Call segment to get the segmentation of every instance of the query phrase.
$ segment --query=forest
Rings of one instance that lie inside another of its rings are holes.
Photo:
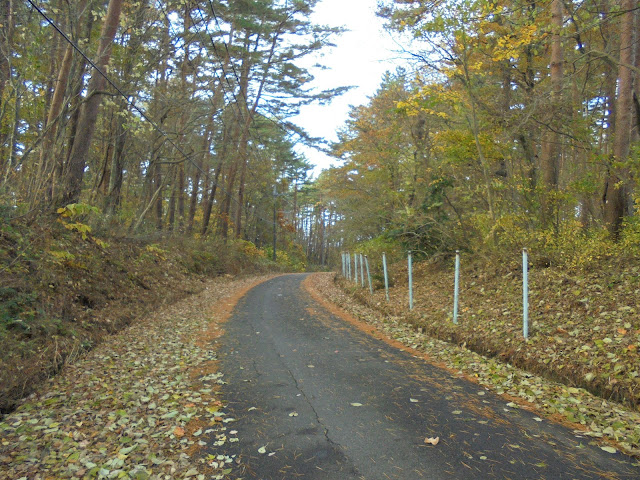
[[[377,90],[361,105],[353,105],[334,142],[311,136],[295,119],[305,105],[327,105],[354,86],[314,87],[314,72],[331,67],[331,54],[348,22],[337,12],[334,26],[315,23],[311,16],[321,0],[0,0],[0,379],[0,415],[31,416],[48,408],[18,406],[63,369],[95,353],[96,378],[110,368],[112,377],[76,389],[73,377],[68,392],[84,391],[90,403],[85,418],[94,417],[96,388],[116,406],[131,399],[120,393],[138,367],[128,361],[156,348],[159,356],[141,361],[170,380],[178,398],[191,380],[181,374],[186,363],[206,360],[199,347],[184,355],[192,339],[214,341],[208,323],[221,322],[241,293],[281,272],[339,271],[344,252],[368,256],[372,274],[366,289],[360,264],[361,285],[332,273],[314,275],[318,294],[381,332],[498,392],[526,400],[547,414],[620,443],[602,448],[640,455],[639,283],[640,261],[640,9],[637,0],[389,0],[371,1],[404,62],[384,73]],[[165,451],[179,455],[192,431],[170,422]],[[0,421],[0,428],[17,435],[0,446],[0,468],[13,462],[1,449],[30,448],[20,430]],[[451,315],[456,251],[462,256],[459,324]],[[335,165],[317,173],[302,147],[329,152]],[[529,251],[531,296],[523,300],[522,248]],[[101,466],[92,460],[77,478],[116,468],[121,457]],[[389,263],[391,293],[386,297],[380,267],[383,252]],[[79,457],[67,456],[54,468],[77,470]],[[531,336],[522,335],[522,317],[530,308]],[[407,253],[417,262],[409,289]],[[117,368],[109,351],[113,347],[123,353]],[[104,418],[123,413],[104,403]],[[215,416],[223,403],[217,401],[206,410]],[[228,468],[215,460],[221,479]],[[29,452],[24,458],[46,458]]]
[[[457,249],[505,254],[527,246],[537,252],[539,263],[576,267],[607,257],[638,254],[637,177],[639,172],[640,72],[640,18],[637,1],[399,1],[380,2],[378,14],[385,19],[388,30],[407,42],[408,68],[387,74],[370,103],[353,108],[333,153],[344,161],[340,167],[324,172],[315,184],[334,202],[345,244],[362,244],[367,251],[411,249],[427,257],[450,254]]]
[[[549,263],[582,264],[604,254],[634,253],[639,235],[635,178],[638,172],[640,35],[638,5],[633,0],[538,1],[382,1],[376,11],[404,49],[407,67],[388,72],[367,104],[354,106],[331,151],[340,166],[326,170],[316,179],[310,178],[311,164],[294,146],[319,144],[291,120],[304,104],[329,101],[349,88],[342,86],[320,92],[310,87],[313,77],[300,61],[328,48],[343,29],[313,24],[309,19],[316,0],[276,1],[271,0],[150,2],[146,0],[14,2],[2,1],[0,145],[1,152],[0,201],[5,222],[18,218],[31,222],[74,204],[84,212],[101,212],[88,222],[101,231],[131,235],[152,233],[250,242],[270,255],[275,241],[283,251],[316,264],[336,263],[341,248],[414,250],[427,257],[460,249],[492,251],[527,246],[543,253]]]
[[[304,103],[328,101],[345,88],[317,91],[307,86],[313,78],[299,60],[329,46],[338,29],[313,24],[307,19],[316,1],[155,2],[103,1],[16,2],[3,0],[0,79],[2,168],[0,198],[5,221],[18,218],[33,222],[72,204],[71,215],[101,212],[90,223],[101,231],[131,235],[157,232],[202,238],[243,239],[261,247],[273,244],[274,222],[283,249],[303,257],[305,253],[293,247],[297,232],[318,229],[314,205],[302,192],[312,165],[293,149],[296,143],[315,143],[305,131],[288,121]]]

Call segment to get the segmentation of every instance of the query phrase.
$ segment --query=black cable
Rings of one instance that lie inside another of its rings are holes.
[[[174,147],[180,154],[205,176],[206,179],[218,188],[234,202],[240,207],[239,201],[221,185],[212,178],[209,172],[205,170],[199,165],[179,146],[173,141],[165,131],[161,128],[141,109],[132,101],[129,98],[80,48],[77,44],[71,40],[49,16],[37,5],[31,0],[27,0],[30,5],[45,19],[47,23],[55,29],[87,62],[93,68],[122,96],[130,107],[140,114],[141,117],[147,121],[160,133],[166,138],[170,145]],[[259,215],[258,217],[266,223],[272,224],[272,220],[267,219]]]

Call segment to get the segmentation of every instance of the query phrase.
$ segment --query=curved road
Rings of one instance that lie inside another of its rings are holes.
[[[221,369],[227,381],[223,393],[237,422],[230,424],[230,429],[238,430],[240,442],[232,444],[243,463],[237,478],[270,480],[281,479],[432,479],[639,479],[640,470],[628,456],[607,453],[589,444],[590,438],[576,438],[569,430],[522,410],[507,407],[508,401],[476,385],[372,337],[324,309],[307,294],[301,284],[305,274],[278,277],[255,287],[239,302],[225,327],[226,333],[221,339]],[[425,437],[440,437],[436,446],[424,444]]]

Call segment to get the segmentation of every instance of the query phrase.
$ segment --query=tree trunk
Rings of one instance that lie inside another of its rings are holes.
[[[197,163],[192,180],[192,187],[187,222],[186,232],[191,233],[193,229],[195,214],[197,208],[199,191],[200,189],[201,171],[205,162],[203,159],[208,157],[208,149],[210,146],[209,142],[210,132],[207,130],[204,135],[204,149],[203,154]]]
[[[174,173],[173,180],[171,188],[171,194],[169,200],[168,209],[168,213],[167,230],[170,232],[174,231],[175,223],[176,201],[178,185],[178,178],[177,178],[179,174],[176,168],[174,166]]]
[[[219,180],[223,166],[220,160],[215,171],[214,177],[212,181],[211,189],[207,199],[204,207],[203,218],[203,222],[201,231],[201,235],[205,236],[208,230],[209,226],[212,208],[213,204],[216,194]]]
[[[64,97],[68,84],[73,58],[73,48],[70,44],[66,50],[63,58],[55,85],[54,91],[47,118],[47,126],[41,146],[40,154],[39,171],[40,184],[44,183],[46,174],[52,169],[49,165],[53,146],[56,137],[60,114],[62,114]],[[35,193],[40,196],[39,187]]]
[[[634,54],[636,71],[634,73],[634,90],[633,94],[634,110],[634,117],[632,137],[632,142],[637,142],[640,138],[640,61],[640,11],[636,11],[635,18],[636,16],[634,38],[635,50]]]
[[[3,183],[7,183],[10,175],[16,165],[18,137],[19,133],[18,131],[20,109],[21,107],[21,93],[20,89],[21,83],[18,83],[15,88],[15,92],[14,113],[12,121],[9,140],[9,156],[7,162],[7,167]],[[20,81],[20,78],[16,78],[16,82]]]
[[[223,153],[219,158],[218,164],[216,168],[209,195],[204,203],[203,214],[203,221],[200,235],[204,236],[208,231],[212,209],[217,190],[219,178],[223,167],[223,163],[226,153],[224,150],[227,145],[225,138],[227,130],[225,128],[222,143]],[[224,73],[223,73],[218,82],[215,89],[212,102],[212,110],[210,113],[210,125],[213,127],[214,118],[221,109],[224,99]],[[222,63],[222,68],[223,72],[227,69],[230,58],[227,54]],[[208,143],[208,147],[204,155],[209,156],[214,134],[212,129],[211,135],[211,139]],[[230,34],[230,42],[232,38],[232,34]],[[207,167],[207,172],[210,170]]]
[[[238,194],[238,203],[236,211],[235,232],[235,237],[240,238],[242,230],[242,214],[244,201],[245,179],[245,175],[248,161],[247,152],[247,145],[249,130],[261,99],[262,93],[268,77],[269,69],[271,68],[276,46],[278,43],[280,32],[275,32],[272,40],[268,58],[263,64],[263,70],[261,78],[252,107],[249,111],[247,101],[249,75],[251,67],[248,52],[243,61],[243,65],[241,75],[241,95],[244,99],[243,104],[246,117],[244,124],[244,129],[240,146],[240,152],[239,159],[241,163],[241,171]],[[245,49],[249,46],[245,42]],[[249,36],[247,32],[247,40]]]
[[[104,200],[105,209],[105,213],[110,214],[114,214],[120,205],[121,199],[122,184],[124,177],[125,158],[124,157],[125,147],[128,137],[128,133],[125,127],[125,119],[124,115],[117,115],[115,125],[115,142],[110,169],[111,173],[108,186]],[[129,52],[122,73],[122,85],[129,88],[133,87],[131,79],[136,56],[142,43],[142,37],[140,33],[144,25],[145,13],[148,1],[144,0],[139,2],[133,15],[134,19],[130,29],[130,37],[127,45]],[[130,111],[123,98],[119,102],[120,108],[130,114]]]
[[[163,226],[163,200],[162,202],[163,195],[163,191],[164,183],[163,185],[162,175],[161,164],[157,161],[155,167],[154,182],[156,193],[155,205],[156,227],[157,230],[162,230]]]
[[[634,50],[633,43],[635,19],[635,14],[634,10],[635,0],[623,0],[622,5],[623,14],[620,29],[620,59],[618,69],[618,95],[616,105],[616,122],[614,138],[614,149],[613,154],[615,162],[624,162],[628,157],[630,142],[632,111],[632,71],[630,67],[634,61],[633,56]],[[612,166],[608,175],[605,189],[604,220],[608,230],[615,239],[619,237],[626,208],[629,191],[626,169],[616,168]]]
[[[87,98],[81,113],[78,130],[69,162],[69,169],[65,184],[65,189],[61,194],[56,203],[60,205],[77,202],[80,196],[87,158],[98,116],[101,99],[100,91],[106,87],[106,79],[94,69],[89,83]],[[101,38],[95,64],[103,71],[109,62],[112,44],[116,33],[122,7],[123,0],[110,0],[101,34]]]
[[[70,102],[67,140],[66,145],[62,146],[59,153],[57,149],[52,153],[53,159],[48,191],[47,201],[52,202],[62,194],[65,167],[68,163],[73,147],[78,127],[81,108],[82,104],[81,99],[81,94],[84,88],[84,74],[87,63],[83,57],[77,56],[77,62],[72,62],[71,71],[69,76]],[[80,33],[82,28],[78,27],[78,37],[82,36],[88,40],[91,36],[94,24],[94,16],[89,13],[86,17],[86,21],[83,34]],[[87,9],[83,8],[82,10],[78,9],[79,15]],[[62,116],[66,114],[63,106]]]
[[[178,231],[182,232],[184,228],[185,210],[185,170],[184,161],[177,165],[177,175],[176,173],[177,181],[176,189],[177,205],[177,216],[178,214],[177,223]]]
[[[552,19],[552,31],[550,69],[551,91],[551,102],[549,110],[549,129],[544,133],[541,151],[541,167],[544,190],[542,198],[542,224],[546,227],[553,224],[557,232],[557,218],[558,208],[557,199],[554,195],[558,188],[560,154],[558,130],[561,124],[560,115],[560,105],[562,93],[563,73],[563,51],[561,37],[561,32],[563,24],[563,5],[562,0],[553,0],[551,5]]]
[[[5,85],[8,81],[11,74],[10,67],[10,58],[13,53],[12,41],[14,22],[14,0],[0,0],[0,99],[5,98],[3,97]]]
[[[237,172],[237,164],[233,163],[230,168],[226,187],[226,191],[224,195],[221,211],[221,236],[226,240],[228,236],[229,225],[231,220],[230,216],[231,204],[233,198],[232,193],[235,183]]]

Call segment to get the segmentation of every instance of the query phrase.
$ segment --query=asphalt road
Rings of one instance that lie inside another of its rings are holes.
[[[301,286],[304,274],[279,277],[255,287],[239,302],[225,327],[226,334],[221,338],[221,369],[228,383],[222,391],[236,420],[229,428],[238,430],[239,441],[232,446],[243,462],[236,478],[273,480],[278,479],[515,479],[640,479],[640,470],[628,456],[607,453],[563,427],[523,410],[507,407],[508,400],[370,336],[326,310],[312,299]],[[436,446],[424,444],[425,437],[440,437]]]

